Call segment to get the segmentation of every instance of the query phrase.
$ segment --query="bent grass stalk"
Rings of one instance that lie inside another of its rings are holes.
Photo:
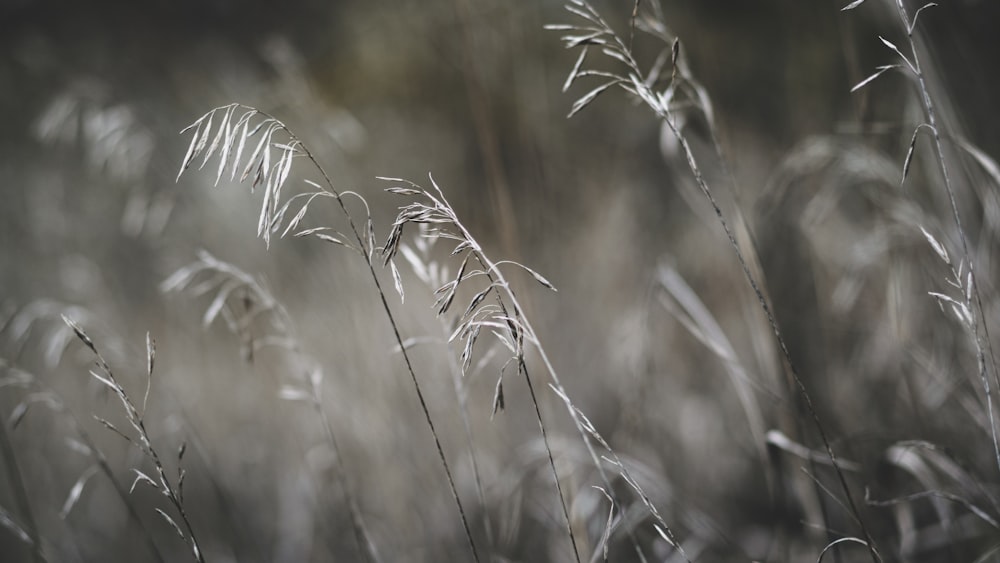
[[[654,91],[667,58],[665,49],[649,72],[642,71],[630,48],[594,8],[584,0],[571,0],[565,6],[566,10],[586,21],[585,25],[548,25],[546,29],[567,32],[562,38],[567,48],[582,47],[580,54],[565,83],[564,89],[568,89],[579,77],[597,77],[605,80],[574,102],[569,115],[571,117],[586,107],[600,95],[615,86],[639,98],[671,131],[683,151],[687,163],[700,190],[712,208],[729,241],[744,275],[765,315],[800,396],[804,403],[834,468],[853,518],[858,522],[873,561],[877,563],[882,560],[871,534],[864,522],[818,413],[791,356],[768,301],[750,267],[727,219],[706,180],[689,142],[677,122],[674,109],[677,87],[684,80],[677,71],[680,42],[675,39],[669,49],[671,62],[674,70],[667,88],[661,93]],[[590,46],[596,46],[602,54],[625,66],[626,74],[582,69]],[[699,107],[699,99],[683,100],[685,106]]]
[[[233,181],[242,165],[241,182],[250,179],[251,190],[263,184],[264,194],[258,225],[258,234],[268,245],[272,233],[284,228],[282,236],[294,230],[305,216],[311,203],[320,198],[334,199],[348,224],[350,232],[348,236],[325,227],[297,231],[294,236],[311,236],[355,250],[363,257],[413,386],[426,423],[434,440],[438,455],[463,526],[465,536],[474,560],[478,563],[480,559],[466,514],[457,490],[453,475],[419,381],[375,267],[374,258],[376,248],[374,227],[366,199],[356,192],[338,190],[329,176],[312,153],[281,121],[266,113],[245,105],[234,103],[211,110],[183,131],[193,130],[192,138],[177,178],[204,153],[199,169],[204,166],[217,151],[220,155],[216,178],[218,184],[228,167]],[[289,176],[293,159],[297,155],[306,157],[322,177],[323,185],[307,181],[316,191],[297,194],[281,204],[281,190]],[[365,207],[367,214],[364,234],[344,201],[347,195],[355,196]],[[242,164],[242,156],[250,138],[258,135],[259,139],[245,165]],[[293,218],[286,223],[284,218],[291,205],[304,198],[305,202]],[[285,143],[274,142],[274,136],[280,132],[287,138]],[[282,151],[277,161],[272,164],[271,149]],[[256,116],[262,119],[251,128],[251,122]],[[213,123],[217,116],[220,121],[213,131]],[[243,113],[234,121],[237,111]]]
[[[510,363],[515,363],[518,371],[524,376],[556,486],[574,556],[580,558],[571,519],[534,386],[526,360],[526,341],[538,355],[546,373],[551,380],[550,386],[565,405],[604,484],[604,491],[610,494],[612,489],[602,462],[614,466],[625,482],[638,496],[655,521],[654,526],[661,538],[674,548],[685,561],[690,561],[681,544],[626,465],[589,420],[571,401],[555,369],[505,275],[502,267],[509,266],[523,270],[543,286],[555,290],[554,286],[537,272],[522,264],[510,260],[492,261],[460,220],[441,189],[431,176],[433,192],[407,180],[395,178],[381,178],[389,182],[406,184],[387,188],[388,192],[415,199],[412,203],[402,207],[384,248],[384,263],[390,263],[399,247],[404,227],[409,224],[430,225],[436,236],[457,242],[451,256],[464,256],[455,277],[437,290],[439,315],[445,313],[452,304],[460,285],[470,279],[481,279],[484,286],[473,296],[461,317],[461,323],[450,338],[465,341],[462,354],[463,365],[467,366],[482,330],[486,329],[507,348],[511,356],[501,369],[494,400],[494,411],[504,408],[503,372]],[[606,452],[607,456],[598,456],[590,440],[597,442]],[[646,559],[632,537],[640,561]],[[474,260],[481,269],[469,269],[470,260]],[[486,302],[491,295],[495,303]]]

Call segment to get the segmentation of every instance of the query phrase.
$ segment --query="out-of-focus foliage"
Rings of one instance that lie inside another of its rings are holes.
[[[147,330],[158,344],[148,424],[168,452],[187,442],[189,512],[211,560],[327,560],[353,553],[347,513],[320,425],[297,405],[277,398],[304,363],[266,345],[248,362],[247,345],[273,335],[256,325],[234,335],[207,313],[214,294],[161,294],[160,282],[205,251],[255,277],[281,304],[301,351],[324,369],[323,405],[339,438],[351,486],[385,560],[439,561],[466,557],[463,538],[418,409],[365,273],[338,247],[300,239],[274,239],[269,250],[254,236],[260,195],[225,180],[213,188],[215,161],[175,181],[189,139],[176,133],[212,107],[240,101],[280,117],[310,148],[339,188],[364,194],[382,241],[399,206],[375,176],[424,180],[431,171],[466,224],[493,255],[530,265],[560,290],[554,296],[523,287],[519,295],[576,403],[635,468],[670,522],[703,541],[702,561],[765,556],[775,544],[781,559],[813,558],[838,535],[809,527],[848,519],[840,507],[803,476],[787,442],[803,415],[781,388],[781,363],[725,239],[675,147],[651,113],[618,93],[607,93],[570,121],[565,117],[579,92],[560,91],[576,57],[542,26],[571,18],[557,1],[71,1],[12,0],[0,4],[0,366],[0,377],[32,374],[0,388],[0,408],[51,560],[145,560],[150,556],[132,517],[79,446],[78,423],[111,460],[110,469],[129,485],[136,457],[122,440],[90,418],[112,417],[117,399],[87,374],[92,359],[59,317],[64,313],[88,329],[133,397],[143,396]],[[688,65],[710,96],[728,169],[712,155],[710,131],[695,119],[687,129],[725,208],[742,210],[779,323],[840,453],[879,479],[878,499],[933,489],[989,500],[997,482],[968,333],[927,291],[947,293],[950,273],[918,228],[956,249],[957,239],[928,141],[920,140],[907,184],[899,185],[902,162],[922,109],[912,84],[892,72],[853,95],[849,90],[889,57],[878,35],[903,43],[889,2],[870,1],[858,11],[841,13],[842,2],[686,2],[662,4]],[[487,498],[478,504],[462,424],[449,417],[457,400],[444,348],[416,347],[414,355],[468,504],[478,539],[489,516],[493,552],[510,560],[543,561],[566,558],[565,540],[525,388],[506,383],[506,410],[491,419],[497,366],[467,376],[468,406]],[[986,157],[1000,153],[995,3],[953,0],[921,15],[918,43],[947,134],[989,320],[995,318],[998,198]],[[951,554],[985,553],[983,520],[938,499],[907,511],[865,506],[876,535],[923,562],[949,554],[925,538],[969,536]],[[560,451],[574,490],[581,537],[599,540],[607,507],[568,443]],[[441,337],[430,291],[405,269],[406,303],[394,302],[410,338]],[[169,561],[188,554],[153,511],[160,499],[142,490],[129,497]],[[765,464],[737,388],[753,396],[772,435]],[[571,436],[559,399],[546,388],[542,399],[553,435]],[[10,469],[0,469],[0,508],[22,523]],[[7,527],[0,527],[0,552],[28,561],[33,553]],[[632,2],[604,2],[599,8],[627,36]],[[635,53],[650,65],[663,44],[637,33]],[[64,519],[59,513],[82,474],[88,484]],[[300,158],[291,182],[319,179]],[[332,221],[333,208],[316,208],[309,227]],[[909,531],[895,533],[901,513],[912,518]],[[618,536],[618,557],[635,556]]]

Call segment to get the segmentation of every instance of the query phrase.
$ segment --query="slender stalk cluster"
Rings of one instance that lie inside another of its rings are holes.
[[[173,517],[161,508],[154,509],[175,531],[181,539],[187,543],[196,561],[204,562],[204,555],[184,506],[184,481],[186,473],[181,465],[187,444],[181,445],[177,453],[177,473],[175,478],[170,477],[160,455],[154,447],[147,430],[144,419],[151,387],[155,361],[155,343],[147,332],[146,338],[147,352],[146,388],[140,410],[120,383],[93,341],[76,322],[65,316],[64,321],[75,333],[78,338],[95,356],[97,369],[89,371],[92,377],[112,391],[119,400],[131,430],[122,430],[105,418],[100,417],[96,419],[107,428],[138,448],[154,467],[154,477],[138,468],[132,468],[135,478],[130,489],[131,494],[140,483],[149,485],[166,497],[174,513]]]
[[[935,251],[952,270],[954,280],[947,283],[957,287],[963,297],[961,302],[932,291],[931,296],[949,303],[954,307],[959,320],[972,334],[976,350],[977,366],[984,393],[994,453],[998,470],[1000,470],[1000,444],[994,410],[995,400],[991,386],[987,354],[993,367],[993,381],[1000,389],[1000,372],[993,352],[986,312],[976,275],[976,267],[963,223],[949,164],[944,151],[942,125],[938,120],[937,111],[921,62],[920,54],[915,41],[915,32],[920,15],[926,10],[938,6],[933,2],[924,3],[911,17],[903,0],[894,0],[896,14],[905,32],[910,58],[890,40],[880,36],[880,40],[901,62],[878,66],[876,72],[855,85],[852,91],[857,91],[891,69],[903,72],[915,81],[926,121],[918,124],[914,129],[904,161],[901,183],[906,181],[920,132],[929,134],[933,142],[934,157],[939,169],[960,245],[962,259],[956,272],[944,246],[925,230],[923,232]],[[855,9],[866,0],[857,0],[844,7],[844,11]],[[963,263],[968,269],[963,281],[962,270]]]

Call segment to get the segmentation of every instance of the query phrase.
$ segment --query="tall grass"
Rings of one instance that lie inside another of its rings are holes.
[[[588,282],[602,274],[570,258],[571,240],[546,241],[559,261],[496,255],[491,240],[511,252],[517,216],[500,216],[501,235],[481,235],[452,194],[468,191],[428,175],[426,182],[383,176],[349,190],[325,155],[273,114],[240,102],[217,106],[182,131],[188,142],[176,180],[195,168],[206,184],[242,183],[259,202],[255,229],[270,262],[298,253],[295,288],[281,287],[218,250],[182,257],[158,289],[175,303],[184,328],[160,337],[160,346],[191,345],[189,366],[165,367],[149,331],[141,344],[105,345],[98,313],[43,300],[0,316],[11,359],[0,359],[6,419],[0,431],[4,493],[0,498],[1,548],[15,560],[263,560],[281,556],[272,532],[301,526],[302,546],[291,554],[310,560],[418,561],[698,561],[755,560],[988,561],[999,552],[997,392],[1000,381],[991,338],[998,309],[994,287],[1000,166],[950,122],[945,85],[936,84],[921,28],[936,6],[887,1],[890,29],[872,39],[894,60],[853,84],[855,95],[880,96],[883,83],[905,76],[910,112],[892,116],[902,124],[883,132],[812,136],[788,150],[761,187],[744,177],[726,123],[726,111],[697,77],[682,34],[674,33],[659,2],[639,2],[607,13],[586,0],[567,1],[567,22],[547,25],[575,55],[562,91],[589,84],[566,112],[583,119],[600,104],[629,114],[602,127],[636,124],[659,133],[665,190],[676,190],[691,207],[684,237],[634,245],[645,293],[601,295]],[[604,351],[577,345],[580,328],[546,316],[568,294],[552,280],[585,290],[581,307],[608,341],[636,373],[585,378],[559,366],[598,360]],[[282,526],[269,488],[296,487],[301,475],[312,498],[277,501],[304,504],[311,517]],[[216,428],[202,426],[199,408],[224,411],[228,400],[264,389],[253,410]],[[47,368],[81,375],[72,386],[24,370],[39,334]],[[507,189],[497,146],[482,146],[495,189]],[[476,133],[483,144],[492,133],[487,103],[472,99]],[[605,234],[588,224],[584,255],[634,250],[589,243]],[[218,361],[193,351],[207,348],[229,358],[227,339],[235,339],[241,361]],[[633,300],[638,314],[598,306],[597,300]],[[319,287],[306,282],[325,267],[344,275]],[[255,478],[261,458],[275,464],[272,484]],[[219,364],[240,375],[210,391]],[[849,18],[876,3],[857,0],[835,17]],[[465,76],[473,99],[488,87],[481,77]],[[618,318],[633,318],[639,337],[622,330]],[[398,433],[395,443],[371,428],[378,426]],[[215,227],[238,230],[242,218]],[[53,450],[59,463],[40,469]],[[176,377],[194,365],[197,377]],[[274,374],[266,383],[249,375]]]

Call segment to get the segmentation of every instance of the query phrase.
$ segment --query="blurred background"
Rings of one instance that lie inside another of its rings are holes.
[[[94,1],[4,0],[0,5],[0,344],[0,412],[7,419],[0,546],[4,561],[32,561],[33,551],[16,533],[34,520],[49,561],[181,560],[190,553],[153,511],[164,499],[145,489],[127,497],[136,519],[79,442],[83,428],[127,489],[142,456],[92,417],[121,420],[118,400],[88,374],[94,359],[59,318],[65,313],[85,328],[131,395],[143,396],[147,330],[158,344],[146,426],[175,469],[175,450],[184,442],[188,509],[209,561],[359,561],[331,451],[316,413],[304,403],[279,399],[283,386],[321,368],[322,408],[337,436],[349,486],[385,561],[467,560],[470,556],[433,444],[364,263],[342,248],[307,239],[272,239],[269,249],[255,234],[261,194],[225,179],[214,187],[216,160],[175,180],[191,137],[177,133],[213,107],[239,101],[279,117],[313,152],[338,188],[363,194],[383,241],[400,204],[377,175],[429,183],[430,172],[491,257],[526,263],[556,285],[557,294],[519,278],[518,294],[573,400],[629,464],[695,560],[813,560],[831,540],[857,533],[829,467],[802,452],[823,447],[786,378],[772,335],[726,238],[671,137],[646,107],[612,90],[570,120],[565,117],[586,86],[561,91],[576,58],[544,24],[575,22],[559,1]],[[851,88],[893,57],[879,35],[908,51],[892,2],[873,0],[848,13],[841,2],[668,1],[662,3],[664,20],[681,41],[682,56],[711,99],[721,159],[704,119],[694,115],[686,128],[713,191],[742,234],[802,376],[838,453],[853,464],[849,478],[867,524],[889,560],[974,560],[996,547],[998,471],[974,342],[965,326],[927,292],[963,295],[920,227],[946,246],[956,269],[963,251],[929,136],[920,137],[906,183],[900,184],[903,161],[923,111],[913,83],[893,72],[853,94]],[[563,561],[573,557],[523,381],[505,375],[507,411],[489,416],[502,359],[486,357],[455,387],[445,342],[452,320],[434,318],[432,291],[401,262],[406,301],[388,295],[405,337],[428,341],[414,349],[416,367],[483,553],[496,561]],[[999,168],[989,157],[1000,153],[997,3],[951,0],[921,14],[917,38],[974,260],[987,330],[995,332]],[[206,323],[214,289],[163,293],[162,282],[203,251],[247,273],[285,309],[236,335],[220,319]],[[538,387],[584,558],[598,558],[608,507],[563,404],[540,379]],[[611,539],[612,560],[637,560],[630,534],[650,560],[668,560],[673,552],[641,515],[623,523]],[[626,38],[633,2],[594,3]],[[641,64],[650,65],[665,45],[639,33],[635,45]],[[864,503],[865,487],[879,500],[936,490],[939,495],[886,506]],[[299,160],[288,185],[300,191],[319,174]],[[311,210],[308,226],[337,224],[336,207]],[[294,350],[252,346],[276,331],[296,344]],[[856,545],[836,555],[851,562],[868,554]],[[465,394],[469,428],[456,414]],[[474,468],[482,474],[483,498],[475,490]],[[427,259],[448,263],[443,247]]]

